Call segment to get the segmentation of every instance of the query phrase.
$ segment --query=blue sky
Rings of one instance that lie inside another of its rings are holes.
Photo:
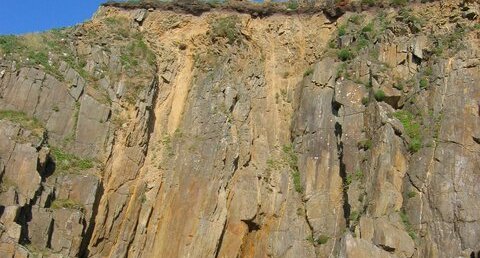
[[[100,4],[107,0],[0,0],[0,34],[21,34],[31,32],[37,32],[60,27],[71,26],[84,21],[90,19]]]

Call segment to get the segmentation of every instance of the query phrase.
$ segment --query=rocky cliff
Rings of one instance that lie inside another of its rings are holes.
[[[258,15],[238,10],[215,8],[198,13],[145,6],[106,5],[100,8],[92,20],[78,26],[30,35],[0,37],[0,257],[478,257],[480,253],[480,40],[479,2],[442,1],[381,8],[374,6],[333,18],[320,12],[276,12]]]

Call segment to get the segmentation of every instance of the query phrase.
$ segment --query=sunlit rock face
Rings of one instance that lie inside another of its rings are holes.
[[[480,186],[480,64],[478,3],[447,1],[386,8],[370,7],[356,13],[348,11],[336,18],[322,12],[286,11],[257,15],[246,9],[173,10],[142,4],[101,6],[92,20],[78,26],[31,35],[0,38],[0,257],[205,257],[474,257],[480,250]]]

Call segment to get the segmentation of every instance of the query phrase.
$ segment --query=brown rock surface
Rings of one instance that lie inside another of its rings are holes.
[[[360,13],[347,13],[333,21],[321,13],[257,15],[227,9],[204,11],[197,15],[160,9],[102,6],[92,20],[73,28],[16,38],[16,52],[0,55],[0,257],[416,257],[469,257],[480,250],[480,189],[477,185],[480,178],[480,118],[478,113],[480,62],[477,4],[447,1],[410,5],[411,9],[370,10]],[[49,61],[25,59],[30,48],[47,54]]]

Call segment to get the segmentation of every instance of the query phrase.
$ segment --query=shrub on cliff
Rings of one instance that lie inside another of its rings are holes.
[[[374,96],[377,101],[383,101],[385,98],[385,92],[383,90],[379,89],[380,90],[375,91]]]
[[[0,36],[0,45],[1,53],[8,54],[14,52],[18,45],[18,40],[16,36],[12,35],[7,35],[3,36]]]
[[[345,48],[340,50],[339,50],[337,54],[338,58],[342,61],[346,61],[354,58],[354,53],[349,49]]]
[[[235,43],[239,39],[240,35],[240,31],[238,27],[238,17],[236,16],[230,16],[226,17],[218,18],[211,23],[211,29],[212,37],[213,39],[218,38],[224,38],[228,39],[228,43],[231,44]]]
[[[293,1],[289,1],[287,4],[287,8],[291,10],[294,10],[298,9],[299,5],[297,1],[295,0],[291,0]]]

